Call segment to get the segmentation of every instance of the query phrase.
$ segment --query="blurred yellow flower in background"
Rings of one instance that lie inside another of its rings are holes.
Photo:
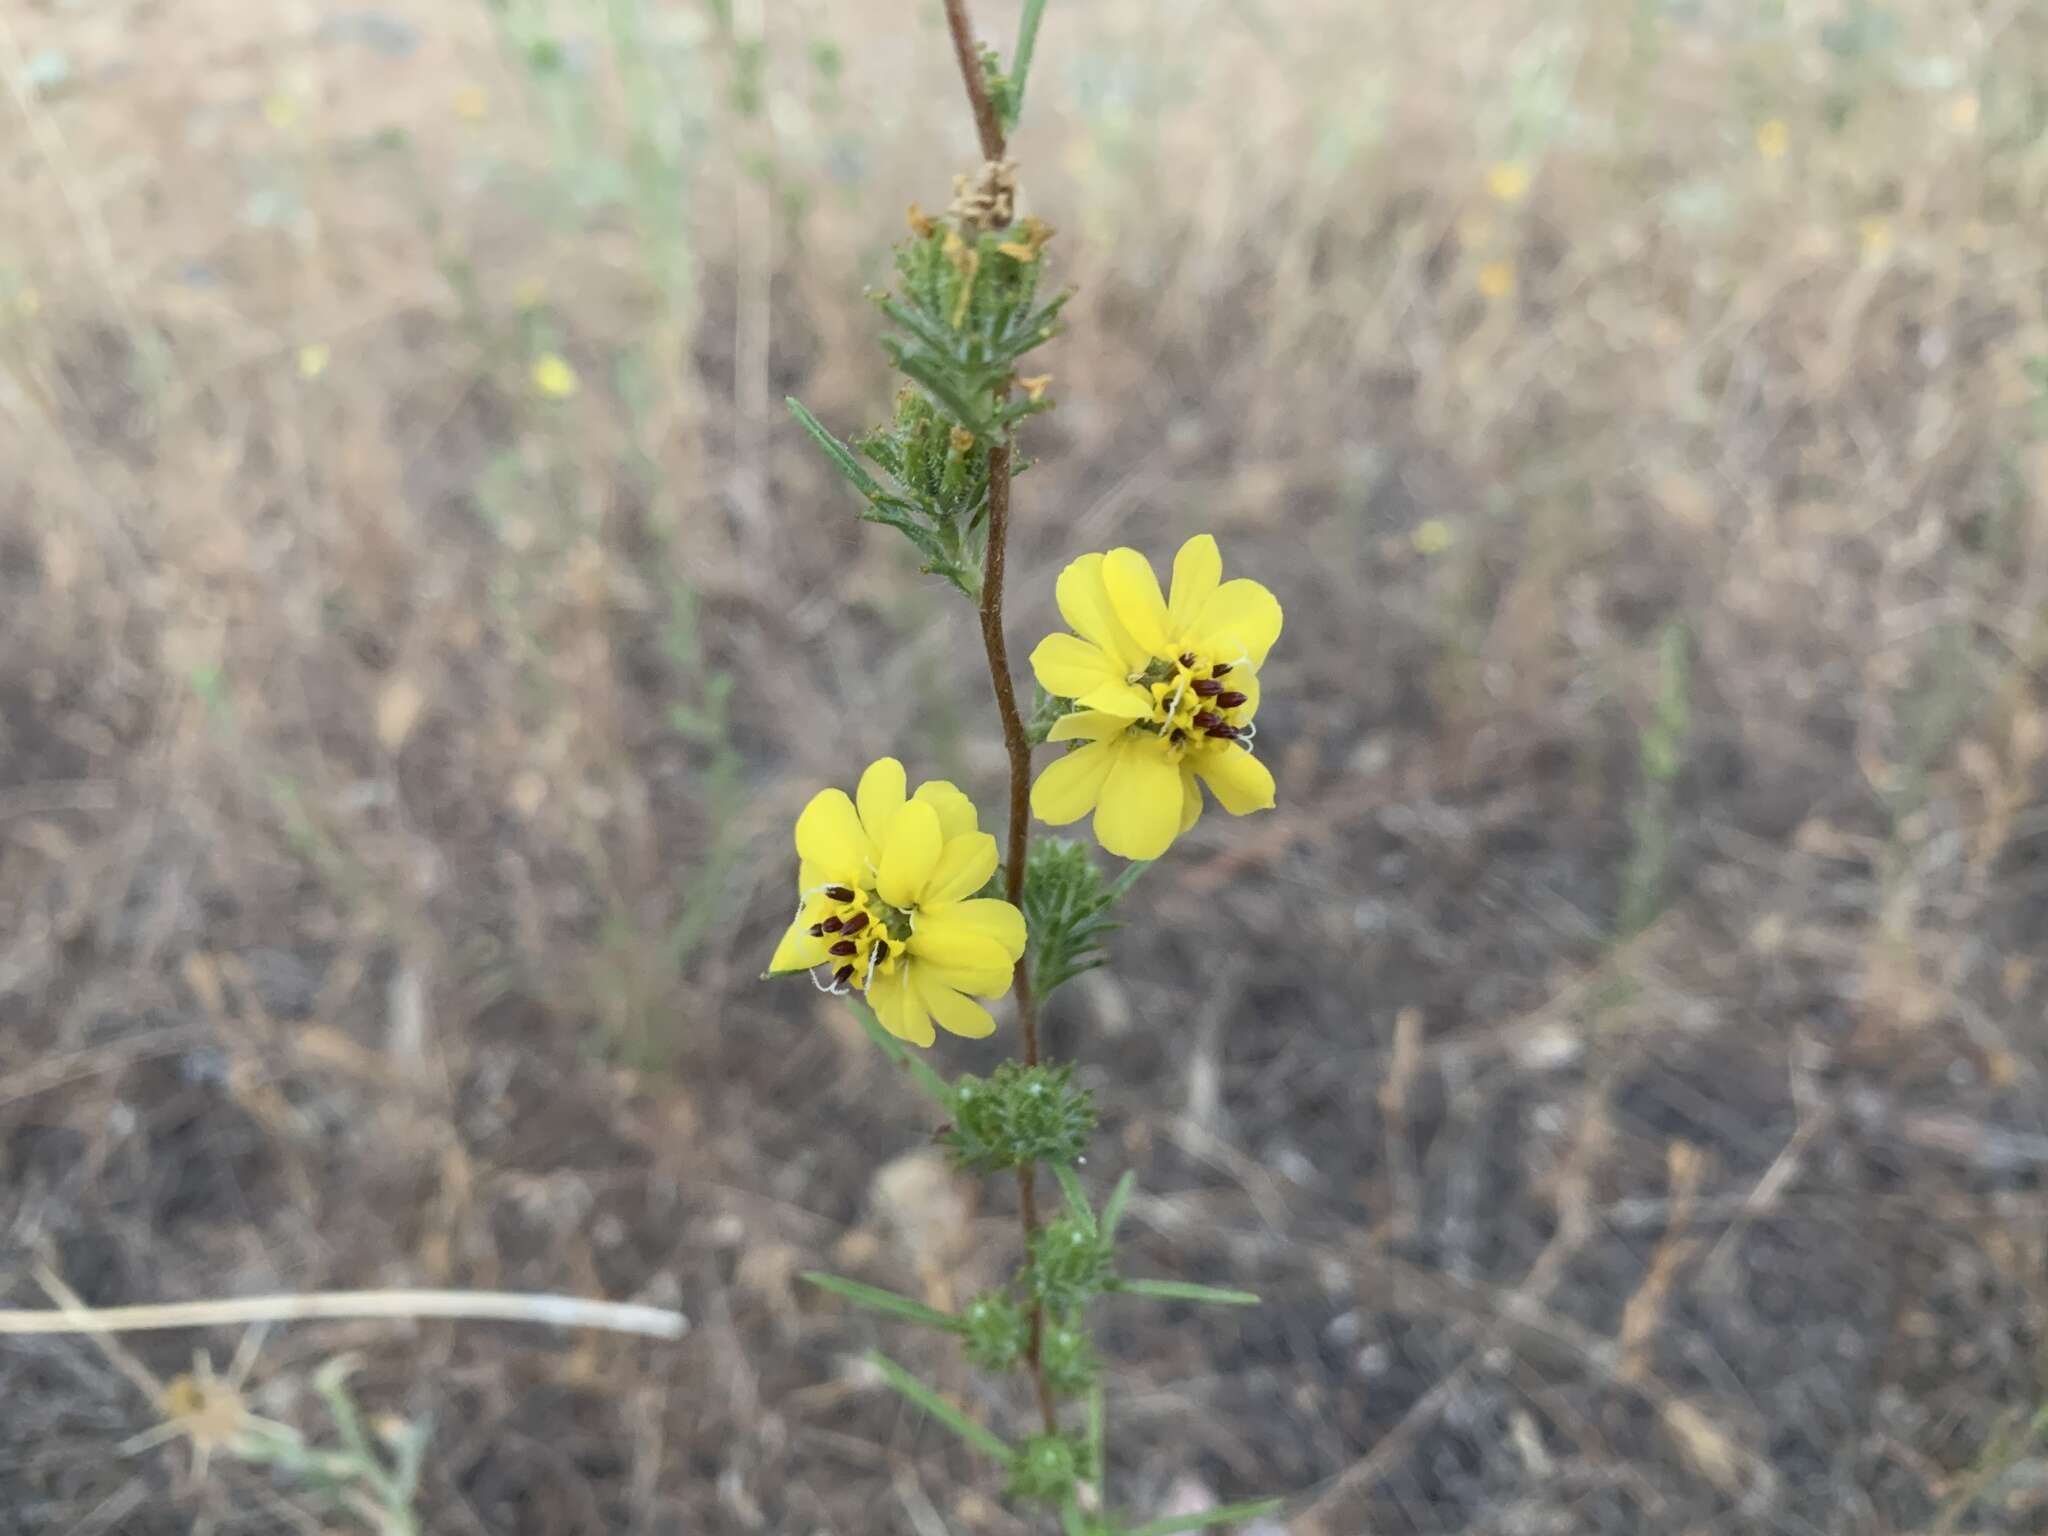
[[[1480,293],[1490,300],[1500,300],[1513,295],[1517,285],[1516,269],[1510,260],[1498,259],[1486,263],[1479,269],[1475,281]]]
[[[331,359],[331,348],[325,343],[309,343],[299,348],[296,359],[298,372],[301,378],[308,380],[317,379],[325,372]]]
[[[1893,233],[1889,220],[1881,216],[1872,216],[1864,219],[1858,225],[1859,240],[1863,259],[1873,262],[1882,261],[1889,253],[1893,244]]]
[[[1490,193],[1497,201],[1511,205],[1520,202],[1527,192],[1530,181],[1528,170],[1518,162],[1501,162],[1491,167],[1487,175],[1487,186]]]
[[[574,396],[579,388],[579,378],[573,367],[557,353],[547,352],[537,357],[531,365],[530,376],[534,388],[543,396],[552,399],[564,399]]]
[[[883,757],[864,771],[853,799],[835,787],[816,794],[796,821],[795,842],[800,862],[798,911],[769,962],[770,975],[831,967],[828,991],[862,990],[884,1028],[897,1037],[925,1047],[935,1040],[933,1023],[955,1035],[977,1039],[993,1032],[993,1017],[967,994],[993,999],[1007,992],[1026,941],[1025,917],[1007,901],[975,896],[995,871],[999,855],[994,837],[980,831],[973,803],[954,784],[930,780],[908,796],[901,762]]]
[[[1767,161],[1775,162],[1785,157],[1789,149],[1789,129],[1783,119],[1771,118],[1760,124],[1755,131],[1755,141],[1758,153]]]
[[[1131,860],[1154,860],[1197,821],[1203,808],[1202,783],[1233,816],[1270,808],[1276,802],[1273,776],[1251,750],[1259,698],[1258,671],[1282,629],[1282,608],[1269,590],[1251,579],[1221,580],[1222,559],[1214,537],[1204,534],[1186,541],[1175,558],[1170,597],[1162,595],[1154,569],[1140,552],[1126,547],[1083,556],[1064,569],[1055,588],[1059,610],[1074,633],[1049,635],[1031,654],[1032,667],[1041,687],[1078,707],[1055,723],[1047,740],[1084,743],[1042,771],[1032,789],[1032,810],[1044,822],[1065,826],[1094,811],[1093,831],[1106,851]]]
[[[453,107],[457,116],[468,123],[480,121],[487,116],[489,109],[489,96],[483,88],[470,83],[457,90],[453,99]]]

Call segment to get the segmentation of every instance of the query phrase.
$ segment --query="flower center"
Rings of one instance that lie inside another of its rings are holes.
[[[1170,759],[1177,760],[1189,751],[1215,751],[1234,744],[1248,750],[1256,727],[1243,713],[1250,700],[1248,693],[1232,686],[1230,679],[1242,662],[1217,662],[1188,651],[1171,661],[1155,659],[1145,671],[1130,680],[1148,688],[1154,701],[1152,719],[1135,724],[1164,738]]]
[[[820,893],[825,905],[824,915],[808,929],[810,936],[827,939],[834,987],[866,988],[877,970],[887,974],[906,951],[911,929],[910,912],[884,903],[872,889],[842,885],[828,885]]]

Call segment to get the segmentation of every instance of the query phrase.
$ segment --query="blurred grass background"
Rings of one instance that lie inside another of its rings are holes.
[[[1160,1501],[1304,1487],[1299,1529],[2032,1529],[2040,1514],[2043,1102],[2048,481],[2048,16],[2019,0],[1589,0],[1365,6],[1316,0],[1053,1],[1014,154],[1075,300],[1020,498],[1012,645],[1051,627],[1050,578],[1076,551],[1211,531],[1289,610],[1261,721],[1282,809],[1251,822],[1206,819],[1187,858],[1147,882],[1117,964],[1052,1025],[1113,1096],[1115,1156],[1142,1165],[1162,1260],[1279,1292],[1267,1332],[1208,1358],[1198,1328],[1128,1336],[1201,1427],[1132,1414],[1134,1495]],[[993,801],[1003,770],[963,611],[852,510],[779,404],[792,391],[846,433],[881,419],[890,386],[864,302],[912,200],[940,207],[973,148],[936,5],[609,0],[388,4],[32,0],[1,15],[0,565],[0,1283],[29,1305],[37,1252],[94,1301],[355,1282],[512,1283],[677,1298],[701,1325],[682,1367],[437,1334],[363,1387],[484,1424],[432,1453],[427,1497],[453,1530],[868,1529],[926,1528],[908,1455],[946,1462],[836,1359],[865,1336],[788,1285],[818,1252],[951,1287],[1003,1225],[913,1156],[921,1125],[805,990],[755,983],[787,899],[788,823],[810,792],[888,751]],[[164,1469],[103,1456],[149,1412],[76,1350],[13,1348],[0,1487],[31,1531],[130,1502],[100,1529],[287,1529],[231,1485],[174,1490]],[[1576,1364],[1497,1365],[1496,1292],[1572,1322]],[[946,1529],[1011,1528],[936,1477]],[[1859,1342],[1841,1370],[1786,1343],[1839,1326]],[[1811,1178],[1832,1248],[1784,1214]],[[1016,8],[984,0],[979,25],[1007,46]]]

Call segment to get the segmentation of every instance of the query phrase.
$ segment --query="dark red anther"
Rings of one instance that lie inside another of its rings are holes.
[[[1226,740],[1234,740],[1238,735],[1238,728],[1225,724],[1220,724],[1206,729],[1205,735],[1213,739]]]
[[[849,936],[856,934],[866,927],[870,921],[870,915],[865,912],[860,912],[844,922],[840,931]]]
[[[850,963],[838,969],[834,974],[834,982],[839,985],[843,985],[849,982],[854,974],[854,967]]]
[[[855,955],[858,951],[858,947],[852,940],[842,940],[829,947],[828,954],[844,957]]]
[[[1192,718],[1192,723],[1197,729],[1210,730],[1225,723],[1220,716],[1211,711],[1203,710],[1195,713]]]
[[[1187,652],[1181,654],[1178,658],[1179,665],[1185,668],[1193,668],[1197,659],[1194,652]]]
[[[808,930],[808,934],[813,937],[822,937],[825,931],[824,927],[820,924],[813,924]]]
[[[1234,665],[1230,663],[1220,663],[1211,668],[1211,678],[1222,678],[1232,671]]]
[[[842,920],[836,916],[830,916],[822,921],[818,929],[821,934],[839,932],[843,925]]]
[[[855,892],[851,889],[843,886],[836,885],[826,887],[823,894],[835,902],[851,902],[855,897]]]
[[[1215,700],[1217,707],[1228,710],[1238,708],[1248,702],[1248,694],[1234,690],[1222,693]]]
[[[1198,697],[1212,698],[1223,692],[1223,684],[1212,679],[1200,679],[1192,682],[1191,689]]]

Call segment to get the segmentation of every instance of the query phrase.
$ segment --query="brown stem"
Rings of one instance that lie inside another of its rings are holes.
[[[965,0],[945,0],[945,10],[958,64],[974,115],[984,160],[1000,161],[1004,154],[1005,138],[999,113],[988,92],[976,42],[966,13]]]
[[[1009,762],[1008,838],[1005,886],[1009,903],[1022,907],[1029,829],[1030,743],[1018,707],[1007,654],[1002,608],[1011,483],[1011,449],[1007,437],[990,447],[987,540],[978,615]],[[984,160],[1001,161],[1006,146],[1000,117],[989,94],[964,0],[944,0],[946,17],[962,79],[972,107]],[[1042,1363],[1043,1305],[1033,1302],[1026,1359],[1046,1433],[1058,1433],[1056,1408]],[[1013,972],[1024,1064],[1035,1067],[1040,1059],[1036,1005],[1027,959],[1021,956]],[[1036,1165],[1017,1168],[1020,1216],[1027,1260],[1039,1226],[1035,1192]]]

